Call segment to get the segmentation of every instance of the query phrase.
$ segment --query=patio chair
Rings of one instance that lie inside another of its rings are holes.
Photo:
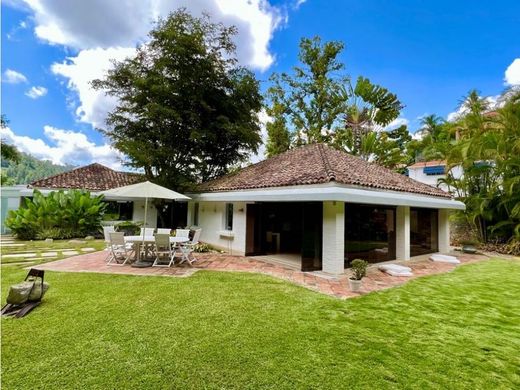
[[[112,257],[112,253],[110,249],[110,237],[109,233],[115,232],[115,228],[112,224],[111,226],[103,226],[104,239],[105,245],[105,250],[108,252],[105,261],[108,262],[110,261]]]
[[[153,236],[154,234],[154,228],[141,228],[140,231],[140,235],[142,236],[144,230],[144,235],[147,236]]]
[[[157,267],[170,267],[174,262],[174,252],[170,243],[170,234],[155,234],[155,241],[154,250],[156,258],[152,266]],[[167,264],[160,264],[161,257],[166,258],[170,262]]]
[[[129,243],[125,243],[124,238],[124,232],[109,232],[110,240],[110,246],[112,257],[106,265],[124,265],[131,260],[131,255],[134,250],[133,245]]]
[[[199,241],[202,229],[197,229],[194,233],[192,241],[180,244],[180,248],[182,256],[181,264],[187,262],[191,267],[195,261],[199,261],[193,255],[194,250]]]
[[[158,228],[157,230],[157,234],[166,234],[170,235],[171,233],[171,229],[165,228]]]
[[[176,233],[175,235],[176,237],[180,237],[189,238],[190,229],[176,229]]]

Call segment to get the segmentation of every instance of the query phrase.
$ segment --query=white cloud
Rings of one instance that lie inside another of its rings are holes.
[[[261,161],[265,159],[266,148],[267,138],[268,138],[267,133],[266,124],[272,120],[272,116],[271,118],[263,108],[259,113],[258,116],[260,122],[261,134],[261,141],[262,143],[259,148],[256,154],[250,156],[250,163],[256,163]]]
[[[46,95],[48,91],[47,90],[45,87],[39,86],[33,86],[24,94],[32,99],[37,99]]]
[[[4,73],[2,78],[2,82],[7,83],[14,84],[21,83],[25,83],[28,81],[26,77],[26,76],[21,73],[11,69],[6,69]]]
[[[171,12],[184,6],[191,14],[198,16],[205,12],[211,15],[212,20],[237,27],[238,33],[236,37],[237,53],[240,63],[265,71],[275,59],[268,49],[274,31],[286,20],[280,7],[271,6],[267,0],[242,0],[238,1],[222,0],[102,0],[77,1],[59,0],[24,0],[34,14],[35,32],[38,37],[52,44],[60,44],[80,50],[98,48],[121,47],[132,47],[141,42],[145,41],[154,21],[159,17],[165,17]]]
[[[387,125],[384,129],[386,131],[394,130],[395,129],[403,125],[409,126],[409,120],[405,118],[401,117],[395,119]]]
[[[123,155],[108,144],[97,145],[93,142],[89,140],[85,134],[68,130],[58,129],[51,126],[44,126],[44,134],[48,141],[38,138],[37,139],[26,136],[16,135],[9,127],[0,129],[2,139],[15,146],[21,151],[40,159],[47,160],[60,165],[68,164],[77,165],[85,165],[93,162],[97,162],[115,169],[121,169],[122,166],[121,161]]]
[[[508,85],[520,85],[520,58],[516,58],[508,67],[505,72],[505,83]]]
[[[104,127],[106,117],[107,113],[113,109],[118,101],[113,97],[105,95],[103,91],[95,90],[91,87],[90,82],[95,79],[103,77],[108,69],[112,67],[111,60],[115,60],[120,61],[128,57],[135,55],[135,49],[129,48],[112,48],[104,49],[98,48],[83,50],[75,57],[70,57],[62,63],[56,63],[52,65],[51,69],[53,73],[64,77],[68,79],[68,87],[78,94],[79,104],[76,110],[76,115],[80,121],[91,124],[95,127],[100,128]]]

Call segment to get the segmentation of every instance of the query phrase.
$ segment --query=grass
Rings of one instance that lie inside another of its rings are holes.
[[[496,259],[460,267],[451,273],[416,279],[403,286],[345,301],[337,300],[273,278],[255,274],[202,271],[188,278],[172,278],[49,272],[47,276],[51,286],[44,304],[24,319],[2,319],[2,388],[91,389],[126,388],[144,389],[173,388],[307,388],[454,388],[520,388],[520,262]],[[19,281],[25,274],[25,270],[13,266],[2,269],[2,290],[4,297],[9,284]]]
[[[84,243],[69,243],[70,240],[55,240],[51,243],[48,243],[43,240],[26,241],[18,240],[13,240],[17,244],[24,244],[21,246],[6,246],[2,245],[1,250],[2,255],[1,264],[5,265],[11,263],[28,262],[33,263],[29,265],[37,264],[51,260],[56,260],[65,258],[69,256],[63,254],[62,251],[76,251],[82,254],[81,248],[93,248],[96,250],[102,250],[105,246],[104,241],[99,239],[85,241],[80,239],[80,241],[84,241]],[[25,258],[15,257],[4,257],[5,255],[14,254],[21,254],[24,253],[34,253],[37,255],[33,258],[29,257]],[[51,259],[42,259],[42,254],[46,252],[57,252],[57,255],[52,257]]]

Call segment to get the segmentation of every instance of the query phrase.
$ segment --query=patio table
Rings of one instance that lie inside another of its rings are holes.
[[[140,247],[144,242],[145,248],[145,259],[148,251],[147,247],[155,242],[155,236],[151,235],[144,235],[144,239],[142,235],[134,235],[132,236],[124,236],[125,242],[132,243],[136,245],[135,256],[135,261],[134,265],[138,267],[146,267],[151,266],[152,262],[140,261]],[[191,241],[186,237],[176,237],[172,236],[170,239],[170,244],[182,243]]]

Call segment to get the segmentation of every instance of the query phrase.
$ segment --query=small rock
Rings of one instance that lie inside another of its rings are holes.
[[[87,236],[86,235],[85,240],[90,241],[94,240],[95,239],[94,236]]]
[[[51,238],[46,238],[45,241],[47,243],[53,243],[53,239]]]
[[[73,239],[68,241],[69,244],[84,244],[87,242],[84,240]]]

